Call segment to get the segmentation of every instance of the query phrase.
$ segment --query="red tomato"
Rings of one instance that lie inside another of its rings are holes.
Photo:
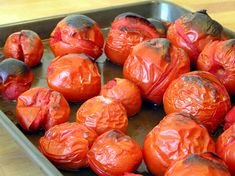
[[[125,172],[122,176],[144,176],[140,174],[137,174]]]
[[[193,13],[189,13],[179,18],[173,23],[169,26],[167,33],[167,38],[176,46],[182,48],[186,51],[189,56],[191,60],[191,65],[195,67],[197,59],[200,53],[207,44],[215,40],[220,39],[221,39],[223,32],[223,28],[220,24],[209,17],[205,10],[201,11],[200,11]]]
[[[17,100],[16,109],[16,117],[19,123],[24,130],[29,131],[35,131],[39,130],[40,127],[42,127],[46,130],[47,130],[56,125],[62,123],[67,122],[69,118],[70,113],[70,109],[69,105],[64,97],[60,93],[50,89],[41,87],[35,87],[37,88],[32,88],[25,92],[20,95]]]
[[[94,141],[97,137],[97,134],[92,130],[83,125],[73,122],[75,123],[65,123],[55,126],[47,131],[44,136],[40,138],[39,143],[39,148],[42,153],[57,167],[61,169],[70,170],[77,170],[84,167],[88,167],[87,154]]]
[[[84,53],[96,59],[101,55],[103,51],[102,52],[104,41],[103,35],[101,31],[101,30],[96,22],[90,18],[84,15],[69,15],[60,21],[55,28],[51,34],[51,36],[49,40],[50,46],[51,49],[55,56],[60,56],[65,55],[69,53]]]
[[[133,47],[134,46],[142,41],[154,38],[158,38],[161,36],[160,35],[156,30],[153,24],[151,24],[148,20],[141,16],[137,14],[127,12],[129,13],[123,13],[117,16],[113,22],[112,23],[110,31],[109,31],[105,47],[105,53],[109,60],[116,64],[123,65]]]
[[[28,30],[22,30],[22,31],[11,34],[7,39],[3,49],[4,54],[6,58],[10,58],[12,57],[20,60],[24,62],[25,62],[25,64],[31,67],[39,64],[43,54],[44,48],[43,49],[43,44],[39,36],[34,31]]]
[[[171,82],[182,74],[187,72],[190,70],[190,66],[189,59],[185,52],[181,49],[177,48],[170,44],[169,40],[161,38],[162,39],[153,39],[145,41],[135,46],[131,52],[124,65],[123,70],[124,77],[134,82],[140,89],[143,98],[148,100],[154,103],[162,104],[163,95],[166,89]]]
[[[119,131],[125,132],[127,128],[128,124],[128,120],[125,108],[124,107],[119,101],[114,99],[101,96],[97,96],[88,100],[80,106],[80,107],[77,112],[76,119],[77,122],[85,125],[93,129],[98,133],[96,134],[101,134],[107,131],[114,129],[121,130]]]
[[[101,87],[101,78],[98,69],[97,65],[91,61],[87,55],[81,54],[68,54],[63,56],[59,56],[52,60],[48,67],[48,73],[47,78],[48,86],[52,89],[57,91],[63,94],[67,100],[72,101],[83,101],[88,99],[99,94]]]
[[[9,58],[0,62],[0,93],[3,97],[4,98],[8,100],[13,100],[17,99],[20,94],[24,92],[30,88],[33,81],[33,73],[29,67],[23,62],[15,59],[13,58]]]
[[[225,117],[225,121],[224,130],[228,129],[231,125],[235,123],[235,106],[233,106],[231,110],[227,113]]]
[[[229,39],[231,40],[221,41],[215,41],[207,45],[206,46],[199,56],[197,62],[197,68],[200,70],[207,71],[213,74],[223,83],[227,90],[230,94],[235,95],[235,39]]]
[[[234,176],[235,174],[235,124],[233,124],[225,131],[219,136],[216,142],[216,151],[219,156],[224,160],[227,165],[232,176]]]
[[[100,94],[106,97],[113,98],[120,101],[124,106],[127,112],[128,117],[129,116],[132,116],[139,112],[141,108],[142,102],[141,94],[139,89],[135,84],[130,81],[126,79],[117,78],[113,78],[115,79],[111,80],[102,87]]]
[[[213,75],[208,72],[200,71],[193,71],[195,72],[190,72],[182,75],[171,83],[165,92],[163,100],[164,104],[164,109],[167,114],[174,112],[178,112],[183,111],[191,114],[195,116],[201,123],[205,125],[209,132],[214,132],[223,121],[225,116],[227,112],[231,107],[230,98],[223,84]]]
[[[145,163],[148,169],[153,175],[157,175],[162,176],[166,171],[170,165],[176,161],[185,157],[190,154],[196,153],[195,154],[209,151],[214,153],[215,149],[215,145],[206,128],[198,122],[189,114],[183,112],[179,113],[172,113],[167,115],[163,119],[146,137],[144,141],[143,150],[143,154]]]
[[[142,160],[142,153],[140,148],[136,142],[130,137],[126,135],[120,131],[116,130],[112,130],[103,134],[96,139],[92,147],[88,153],[88,161],[89,165],[94,172],[100,176],[119,176],[125,173],[126,172],[132,172],[136,170],[140,164]]]
[[[183,159],[176,162],[170,167],[164,176],[231,176],[225,163],[216,155],[208,152],[209,153],[196,154],[192,154]]]

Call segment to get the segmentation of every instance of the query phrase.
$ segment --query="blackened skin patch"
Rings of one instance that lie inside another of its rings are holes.
[[[95,21],[94,21],[90,18],[84,15],[70,15],[66,17],[65,16],[64,20],[68,25],[80,30],[84,29],[85,28],[92,28],[92,27],[95,23]]]

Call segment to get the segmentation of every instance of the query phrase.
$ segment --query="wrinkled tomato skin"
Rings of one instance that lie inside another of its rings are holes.
[[[143,17],[133,13],[123,13],[116,17],[114,21],[112,23],[110,31],[109,31],[105,47],[105,53],[108,59],[114,63],[119,65],[123,65],[133,47],[142,41],[154,38],[159,38],[160,34],[156,31],[155,27],[146,19]]]
[[[141,108],[142,102],[141,94],[139,89],[135,84],[130,81],[126,79],[118,78],[113,78],[115,79],[111,80],[104,85],[101,90],[100,95],[102,95],[106,97],[113,98],[120,101],[124,106],[127,112],[128,117],[129,116],[132,116],[139,112]]]
[[[220,40],[222,36],[223,31],[223,27],[218,23],[210,18],[206,12],[207,11],[198,11],[200,12],[190,13],[183,16],[182,16],[169,26],[167,33],[167,38],[176,46],[182,48],[186,51],[190,58],[191,64],[193,67],[196,66],[196,62],[198,57],[200,53],[207,44],[215,40]]]
[[[73,101],[73,102],[86,100],[99,94],[101,87],[101,78],[98,69],[97,65],[91,61],[87,55],[79,54],[69,54],[57,57],[52,60],[48,67],[47,79],[48,85],[51,89],[55,90],[63,94],[65,98],[69,101]]]
[[[170,167],[164,176],[213,176],[231,176],[226,165],[223,160],[218,157],[218,156],[212,153],[206,152],[208,153],[196,154],[192,154],[183,159],[176,162],[172,165]]]
[[[118,130],[112,130],[103,134],[96,139],[92,147],[88,153],[88,161],[89,165],[91,168],[97,175],[102,176],[119,176],[125,173],[126,172],[132,172],[136,170],[140,164],[142,160],[142,153],[140,148],[138,144],[130,137]]]
[[[86,16],[82,15],[69,15],[60,21],[55,28],[51,34],[49,41],[50,45],[50,47],[55,56],[60,56],[65,55],[69,53],[84,53],[96,59],[103,53],[104,38],[100,28],[96,22],[90,18]]]
[[[7,58],[15,58],[20,60],[30,67],[32,67],[39,64],[43,55],[44,49],[43,44],[38,34],[33,31],[29,30],[22,30],[22,31],[11,34],[7,39],[3,49],[4,55]]]
[[[56,125],[62,123],[67,122],[69,118],[70,113],[70,109],[69,105],[64,97],[60,93],[50,89],[41,87],[36,87],[28,90],[20,95],[17,100],[16,109],[16,117],[19,123],[24,130],[29,131],[38,131],[41,127],[47,130]]]
[[[0,93],[3,98],[7,100],[16,100],[20,94],[24,92],[30,88],[32,84],[34,78],[32,70],[23,62],[19,60],[13,58],[9,58],[0,62]]]
[[[143,150],[143,155],[145,163],[149,171],[154,175],[163,176],[166,171],[171,164],[177,160],[181,159],[190,154],[195,153],[200,153],[209,151],[214,153],[215,149],[215,145],[206,128],[198,122],[189,114],[181,112],[180,113],[171,113],[164,117],[162,121],[148,133],[144,141]]]
[[[181,49],[177,48],[170,44],[169,40],[161,38],[162,39],[153,39],[145,41],[135,46],[131,52],[125,63],[123,68],[123,72],[124,78],[128,79],[135,83],[140,89],[142,96],[144,99],[157,104],[162,104],[163,95],[166,89],[170,83],[184,73],[189,72],[190,68],[190,62],[188,57],[186,53]]]
[[[232,176],[235,175],[235,124],[233,124],[225,131],[219,136],[216,142],[216,151],[219,156],[224,160],[228,167]]]
[[[196,118],[207,128],[210,133],[212,133],[223,123],[225,115],[231,107],[230,98],[226,89],[224,86],[215,76],[208,72],[202,71],[194,71],[182,75],[171,83],[167,89],[164,95],[163,99],[164,109],[167,114],[174,112],[178,112],[183,111],[192,114]]]
[[[206,46],[200,54],[197,61],[197,69],[200,70],[207,71],[213,74],[223,83],[230,95],[235,95],[235,69],[234,65],[235,61],[235,39],[229,39],[231,40],[221,41],[215,41],[207,45]]]
[[[114,99],[101,96],[96,96],[84,102],[78,110],[76,116],[76,120],[77,122],[85,125],[95,130],[99,135],[107,131],[114,129],[121,130],[119,131],[125,132],[127,128],[128,124],[128,120],[125,108],[124,107],[119,101]]]
[[[47,131],[44,136],[40,138],[39,143],[39,150],[57,167],[64,170],[77,170],[88,166],[87,154],[97,136],[96,132],[94,130],[90,129],[83,125],[75,122],[73,123],[67,123],[69,122],[57,125]]]
[[[235,123],[235,106],[233,106],[231,110],[230,108],[230,111],[226,114],[225,119],[225,121],[224,130],[228,129],[231,125]]]

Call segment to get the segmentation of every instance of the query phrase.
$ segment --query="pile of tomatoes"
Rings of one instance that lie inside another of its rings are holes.
[[[39,141],[39,150],[57,167],[64,170],[78,170],[85,167],[89,167],[97,174],[103,176],[129,176],[140,175],[135,173],[143,159],[150,173],[157,176],[199,175],[206,176],[226,176],[235,175],[235,107],[232,108],[231,99],[235,94],[235,39],[228,39],[221,25],[209,17],[205,10],[187,14],[170,23],[166,23],[152,19],[147,19],[135,13],[124,13],[117,16],[112,23],[106,41],[98,24],[89,17],[82,15],[70,15],[61,20],[51,33],[49,41],[50,48],[55,57],[50,63],[47,69],[47,82],[49,88],[39,87],[30,88],[34,77],[30,68],[39,64],[43,54],[43,45],[41,39],[34,31],[24,30],[12,34],[8,38],[3,49],[5,59],[0,64],[0,92],[3,98],[10,100],[16,100],[16,117],[23,130],[35,132],[42,128],[46,131]],[[133,118],[141,110],[142,100],[159,105],[163,105],[166,116],[146,136],[142,148],[129,136],[125,134],[128,127],[128,119]],[[102,86],[100,73],[95,61],[103,54],[103,49],[109,61],[114,64],[123,65],[123,78],[114,78]],[[83,102],[76,112],[76,122],[68,122],[70,117],[70,106],[68,102]],[[225,131],[214,141],[211,136],[223,123]]]

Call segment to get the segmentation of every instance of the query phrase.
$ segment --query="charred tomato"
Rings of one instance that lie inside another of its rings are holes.
[[[33,73],[29,67],[23,62],[19,60],[13,58],[9,58],[0,62],[0,93],[2,97],[8,100],[16,100],[20,94],[24,92],[30,88],[34,78]]]
[[[101,87],[101,78],[96,63],[91,61],[89,56],[82,54],[69,54],[57,57],[52,60],[48,67],[47,79],[48,85],[51,89],[55,90],[63,94],[66,99],[70,101],[83,101],[88,99],[99,94]]]
[[[92,147],[88,153],[88,161],[89,165],[94,172],[99,175],[102,176],[116,175],[118,176],[123,174],[126,172],[132,172],[136,170],[140,164],[142,160],[142,153],[140,148],[138,144],[130,137],[118,130],[112,130],[103,134],[96,139]]]
[[[166,39],[161,38],[159,39],[153,39],[145,41],[135,46],[131,52],[124,65],[123,69],[123,73],[125,78],[130,80],[136,84],[140,89],[143,98],[154,103],[162,104],[163,95],[166,89],[171,82],[182,74],[188,72],[190,69],[190,62],[188,57],[186,53],[182,49],[178,48],[173,45]]]
[[[144,141],[143,150],[143,154],[145,163],[148,169],[153,175],[157,175],[162,176],[166,171],[171,164],[178,160],[183,158],[188,155],[194,153],[200,153],[209,151],[214,153],[215,149],[215,145],[213,140],[210,136],[206,128],[194,119],[190,114],[181,112],[179,114],[178,112],[169,114],[163,118],[160,122],[146,137]]]
[[[124,106],[127,112],[128,117],[129,116],[132,116],[139,112],[141,108],[142,102],[141,94],[139,88],[132,82],[126,79],[118,78],[113,78],[115,79],[111,80],[104,85],[101,90],[100,95],[102,95],[106,97],[113,98],[120,101]]]
[[[66,123],[60,124],[53,127],[47,131],[44,136],[40,138],[39,143],[39,148],[42,153],[57,167],[61,169],[68,170],[77,170],[84,167],[88,166],[87,154],[97,136],[96,132],[94,130],[90,129],[83,125],[75,122],[74,123],[70,123]]]
[[[224,130],[228,129],[231,125],[235,123],[235,106],[233,106],[232,109],[230,109],[228,113],[227,113],[225,117],[225,121]]]
[[[103,35],[100,28],[96,22],[90,18],[84,15],[69,15],[60,21],[55,28],[51,34],[49,41],[50,45],[50,47],[55,56],[61,56],[70,53],[84,53],[96,59],[102,54],[103,50],[104,40]]]
[[[24,130],[29,131],[38,131],[41,127],[47,130],[56,125],[62,123],[67,122],[69,118],[70,113],[70,109],[69,105],[63,95],[56,91],[46,88],[40,87],[36,87],[28,90],[20,95],[17,100],[16,109],[16,117],[19,123]]]
[[[6,58],[15,58],[25,62],[25,64],[31,67],[39,64],[43,55],[43,53],[44,49],[43,44],[38,34],[33,31],[29,30],[21,30],[23,31],[16,32],[10,35],[7,39],[3,49],[4,54]]]
[[[224,86],[215,76],[208,72],[202,71],[194,71],[182,75],[171,83],[167,89],[164,95],[163,101],[164,109],[167,114],[174,112],[178,112],[183,111],[189,113],[193,115],[207,128],[210,133],[214,132],[223,121],[226,114],[231,107],[230,98],[226,89]]]
[[[121,102],[112,98],[109,98],[101,96],[97,96],[88,100],[81,105],[77,112],[76,116],[76,120],[77,122],[85,125],[93,129],[98,133],[96,134],[101,134],[107,131],[114,129],[121,130],[119,131],[125,132],[127,128],[128,124],[128,120],[125,108],[124,107],[121,103]]]
[[[154,38],[158,38],[161,36],[160,35],[156,30],[155,26],[152,24],[145,18],[137,14],[128,12],[127,13],[123,13],[117,16],[112,23],[110,31],[109,31],[105,47],[105,53],[108,59],[112,61],[112,62],[116,64],[123,65],[133,47],[134,46],[142,41]]]

